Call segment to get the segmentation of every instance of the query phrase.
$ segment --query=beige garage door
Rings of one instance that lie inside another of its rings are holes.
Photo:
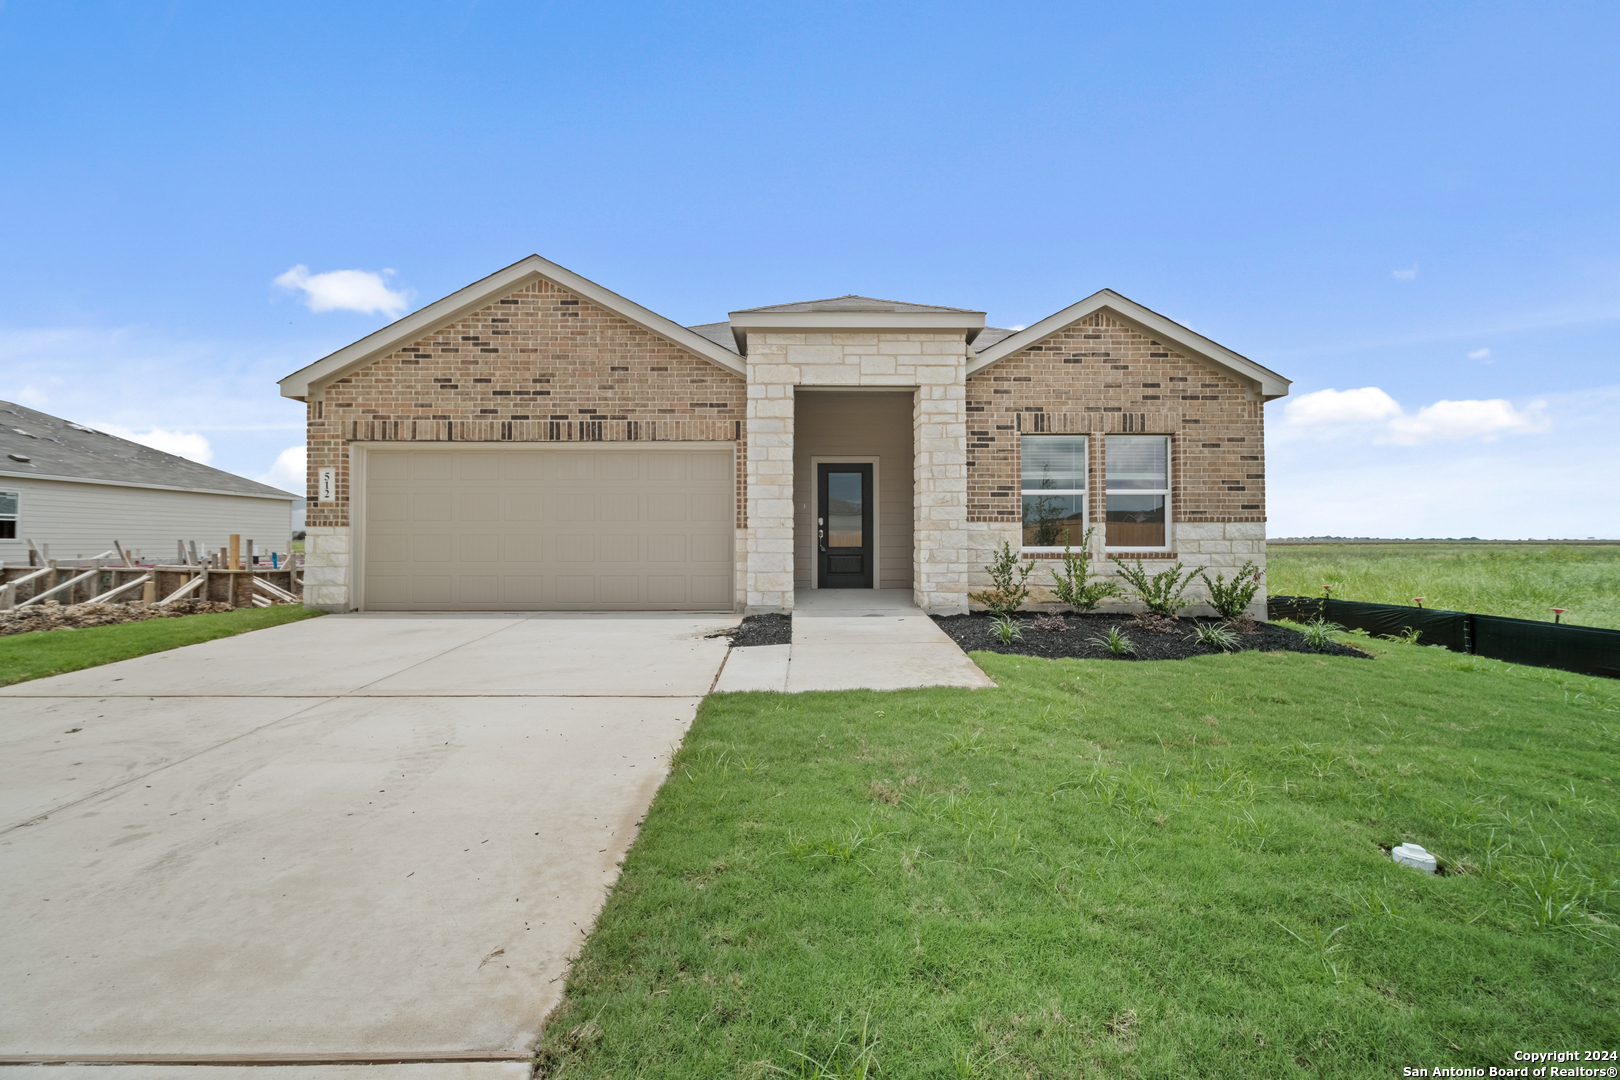
[[[732,607],[733,457],[731,449],[571,449],[516,450],[500,449],[370,451],[366,463],[363,606],[373,610],[728,610]]]

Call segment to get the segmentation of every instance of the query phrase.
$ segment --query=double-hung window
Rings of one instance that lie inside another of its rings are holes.
[[[1109,549],[1134,550],[1167,550],[1169,546],[1169,439],[1165,436],[1129,435],[1106,436],[1106,519],[1105,546]]]
[[[1061,549],[1066,545],[1076,548],[1082,547],[1086,526],[1087,458],[1087,437],[1082,435],[1030,435],[1021,437],[1022,546],[1026,549]]]
[[[18,532],[18,523],[20,496],[18,492],[0,491],[0,539],[16,539]]]

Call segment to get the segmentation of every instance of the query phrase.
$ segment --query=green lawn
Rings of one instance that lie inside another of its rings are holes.
[[[1268,547],[1267,584],[1270,594],[1322,596],[1324,584],[1332,585],[1335,599],[1409,605],[1417,595],[1425,597],[1424,606],[1552,622],[1554,606],[1569,610],[1562,620],[1580,625],[1620,629],[1620,546],[1413,544],[1332,544]]]
[[[318,610],[289,605],[266,608],[248,608],[225,613],[192,615],[97,627],[43,631],[0,637],[0,686],[77,670],[299,620],[324,613]]]
[[[556,1077],[1080,1077],[1400,1076],[1402,1066],[1510,1065],[1514,1050],[1620,1049],[1620,862],[1620,685],[1375,641],[1376,660],[1251,653],[1174,662],[1049,661],[976,653],[999,690],[712,695],[705,701],[569,980],[540,1049],[541,1075]],[[1406,839],[1436,851],[1451,873],[1433,878],[1393,865],[1380,848]]]

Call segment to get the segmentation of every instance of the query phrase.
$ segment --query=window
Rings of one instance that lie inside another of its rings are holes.
[[[17,538],[19,506],[20,498],[17,492],[0,491],[0,539],[13,539]]]
[[[1085,436],[1048,435],[1021,437],[1022,547],[1060,549],[1066,545],[1078,548],[1082,545],[1086,526],[1087,440]]]
[[[1169,439],[1163,436],[1120,435],[1106,437],[1106,522],[1105,545],[1111,549],[1165,549],[1169,546],[1168,529],[1169,478],[1168,461]]]

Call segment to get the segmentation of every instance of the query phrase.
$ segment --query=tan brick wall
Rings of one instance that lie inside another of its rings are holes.
[[[1172,513],[1175,523],[1256,523],[1265,521],[1263,413],[1261,400],[1236,378],[1162,344],[1107,313],[1100,311],[969,377],[967,384],[969,521],[1012,524],[1021,520],[1019,436],[1026,433],[1143,433],[1171,435]],[[1090,447],[1090,518],[1103,522],[1104,441],[1094,437]]]
[[[336,504],[310,505],[307,522],[311,530],[349,526],[348,444],[353,441],[575,442],[580,441],[720,441],[737,443],[738,528],[743,527],[746,390],[743,378],[543,279],[527,285],[319,390],[308,406],[309,488],[313,492],[319,467],[336,469]]]

